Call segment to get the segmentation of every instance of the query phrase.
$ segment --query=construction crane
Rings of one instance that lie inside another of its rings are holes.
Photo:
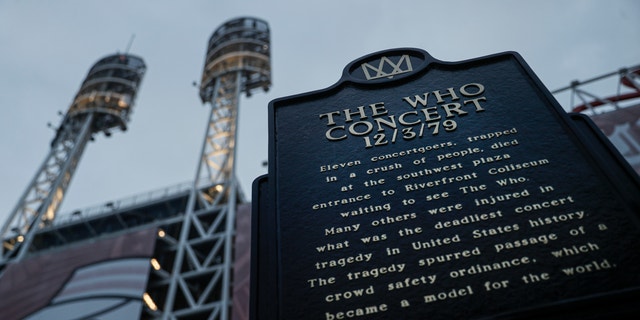
[[[270,49],[270,34],[268,25],[264,20],[248,17],[241,17],[226,22],[215,31],[209,40],[199,92],[203,104],[209,104],[211,108],[204,139],[193,184],[179,234],[175,239],[175,253],[167,255],[174,257],[165,296],[155,298],[162,302],[162,319],[229,319],[232,260],[232,247],[236,209],[237,204],[245,201],[239,187],[235,173],[236,139],[239,99],[243,93],[249,96],[256,90],[268,90],[271,84]]]
[[[40,229],[51,224],[55,218],[86,146],[89,141],[94,140],[95,135],[101,132],[108,136],[119,130],[126,130],[136,94],[146,69],[144,61],[134,55],[118,53],[104,57],[92,66],[68,110],[56,130],[49,153],[22,195],[0,231],[2,246],[0,260],[0,269],[10,261],[19,261],[28,253],[35,233]]]

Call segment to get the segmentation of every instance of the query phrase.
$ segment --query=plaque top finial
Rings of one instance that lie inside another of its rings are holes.
[[[377,52],[367,55],[355,60],[345,67],[343,74],[343,79],[361,83],[375,83],[388,82],[398,80],[414,74],[425,68],[431,61],[437,61],[425,51],[421,49],[413,48],[397,48]]]

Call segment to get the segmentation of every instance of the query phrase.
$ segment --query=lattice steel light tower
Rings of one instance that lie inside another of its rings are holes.
[[[0,267],[12,260],[21,260],[29,250],[35,232],[53,221],[62,201],[88,141],[93,140],[94,134],[101,132],[108,136],[115,130],[126,130],[135,97],[146,69],[145,63],[141,58],[127,54],[114,54],[102,58],[91,68],[57,130],[55,137],[52,141],[49,153],[22,195],[0,232],[2,243],[2,255],[0,259]]]
[[[191,193],[177,243],[173,266],[163,309],[163,319],[228,319],[231,302],[232,243],[234,232],[236,205],[244,201],[235,174],[235,154],[237,121],[239,98],[243,92],[248,96],[257,89],[268,90],[271,84],[270,51],[270,36],[268,24],[263,20],[247,17],[243,17],[227,21],[215,31],[209,41],[200,88],[202,102],[211,104],[211,109],[206,132]]]

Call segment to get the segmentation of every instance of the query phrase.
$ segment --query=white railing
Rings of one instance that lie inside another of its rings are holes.
[[[106,203],[77,210],[70,212],[65,212],[58,215],[50,227],[63,225],[69,223],[78,221],[123,209],[134,207],[141,204],[149,203],[153,201],[165,198],[185,192],[189,190],[193,187],[193,182],[185,182],[179,184],[131,196],[121,199],[106,202]]]

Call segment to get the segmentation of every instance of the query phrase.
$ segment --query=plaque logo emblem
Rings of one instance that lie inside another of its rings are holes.
[[[372,80],[386,77],[386,78],[390,79],[394,76],[400,74],[407,73],[413,71],[411,61],[409,55],[406,54],[398,57],[392,57],[390,58],[386,56],[381,57],[376,68],[374,65],[375,61],[368,63],[362,63],[361,67],[367,80]],[[396,63],[391,59],[397,59]]]

